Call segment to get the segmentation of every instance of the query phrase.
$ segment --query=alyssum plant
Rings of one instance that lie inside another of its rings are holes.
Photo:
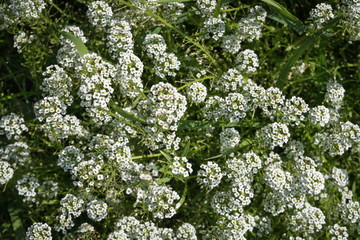
[[[354,110],[355,103],[350,101],[353,92],[343,86],[358,86],[345,80],[356,79],[356,56],[349,53],[360,36],[360,2],[356,0],[331,1],[312,6],[305,24],[277,2],[268,0],[247,4],[232,0],[133,1],[117,0],[100,1],[80,0],[74,2],[35,0],[10,0],[2,3],[0,11],[1,27],[9,36],[14,35],[14,45],[31,75],[31,89],[12,95],[7,89],[2,96],[0,131],[0,184],[2,188],[1,239],[185,239],[357,239],[360,234],[360,205],[358,201],[360,130]],[[14,111],[12,102],[24,95],[33,114],[24,115],[21,111]]]

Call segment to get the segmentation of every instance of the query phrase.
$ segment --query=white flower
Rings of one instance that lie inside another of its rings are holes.
[[[199,82],[195,82],[188,87],[187,92],[187,98],[189,101],[197,104],[203,102],[206,98],[207,94],[207,90],[206,86]]]
[[[25,240],[52,240],[51,229],[51,228],[48,224],[39,222],[37,222],[33,224],[27,229]]]
[[[14,171],[11,167],[9,163],[5,161],[0,161],[0,185],[7,183],[13,176]]]
[[[104,219],[107,215],[107,204],[104,202],[100,200],[94,200],[87,204],[86,211],[89,218],[95,221],[100,221]]]
[[[6,135],[6,136],[8,140],[15,139],[15,140],[19,139],[21,134],[24,132],[28,131],[28,129],[24,123],[24,119],[16,114],[15,113],[11,113],[11,114],[4,116],[0,119],[0,135]]]

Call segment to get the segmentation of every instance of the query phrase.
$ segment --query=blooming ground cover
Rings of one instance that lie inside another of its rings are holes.
[[[360,0],[299,1],[249,0],[75,0],[71,1],[49,0],[1,0],[0,5],[0,80],[0,239],[105,239],[109,240],[142,239],[171,239],[176,240],[215,239],[239,240],[244,239],[360,239],[360,125],[359,76]]]

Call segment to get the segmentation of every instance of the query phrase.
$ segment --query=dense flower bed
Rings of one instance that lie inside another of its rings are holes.
[[[360,133],[357,95],[359,88],[358,41],[360,37],[360,2],[356,0],[335,0],[313,5],[293,0],[287,9],[275,1],[194,0],[172,1],[111,0],[103,1],[10,0],[1,2],[0,17],[4,48],[12,43],[15,48],[4,51],[3,59],[19,58],[24,67],[7,65],[1,86],[4,90],[0,97],[0,188],[1,192],[0,239],[105,239],[109,240],[140,239],[234,239],[356,239],[360,236],[359,171]],[[26,72],[19,81],[14,72]]]

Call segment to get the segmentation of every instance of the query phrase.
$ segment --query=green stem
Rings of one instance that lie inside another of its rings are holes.
[[[196,79],[195,80],[184,85],[176,89],[179,91],[191,85],[196,82],[200,82],[207,79],[213,79],[216,77],[214,76],[207,76],[202,78]]]
[[[131,157],[132,160],[140,159],[151,158],[162,156],[162,154],[160,153],[158,154],[152,154],[148,155],[138,156]]]
[[[155,18],[156,19],[172,30],[176,32],[182,36],[198,48],[207,55],[207,56],[214,65],[217,66],[217,64],[216,60],[212,57],[210,53],[205,47],[198,43],[181,31],[176,28],[161,17],[153,12],[152,10],[147,7],[147,9],[144,13]],[[139,8],[123,0],[117,0],[120,2],[129,7],[139,10]]]
[[[237,11],[243,9],[252,7],[249,5],[245,5],[240,7],[228,9],[219,10],[222,12],[228,12]]]

